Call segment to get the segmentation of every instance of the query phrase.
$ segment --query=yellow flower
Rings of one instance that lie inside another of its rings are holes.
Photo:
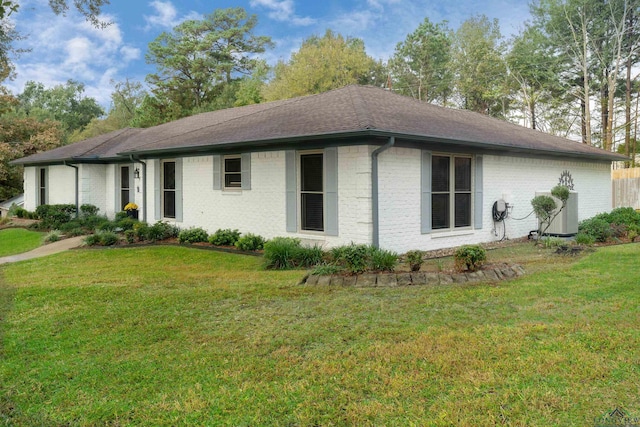
[[[124,209],[125,211],[136,210],[138,209],[138,205],[132,202],[131,202],[124,206]]]

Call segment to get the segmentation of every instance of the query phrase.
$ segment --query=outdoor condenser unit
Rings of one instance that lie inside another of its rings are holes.
[[[578,192],[571,191],[565,207],[559,215],[555,217],[550,226],[547,230],[545,234],[556,236],[571,236],[578,233]],[[537,191],[536,196],[544,195],[552,197],[556,202],[556,206],[561,206],[560,200],[552,196],[549,191]]]

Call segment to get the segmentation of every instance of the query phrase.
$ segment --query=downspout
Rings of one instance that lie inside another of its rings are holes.
[[[395,137],[390,137],[387,143],[373,151],[371,155],[372,161],[372,209],[373,231],[373,239],[372,243],[375,248],[379,247],[379,201],[378,170],[378,155],[395,145]]]
[[[142,197],[143,221],[147,223],[147,199],[146,195],[147,185],[147,166],[146,162],[139,159],[134,158],[134,155],[130,155],[130,161],[140,163],[142,164]]]
[[[66,166],[71,167],[75,169],[75,209],[76,207],[75,217],[78,218],[79,214],[79,169],[76,165],[70,164],[69,164],[65,161],[62,163]]]

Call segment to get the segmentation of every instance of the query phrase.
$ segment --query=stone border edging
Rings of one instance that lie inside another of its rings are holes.
[[[503,265],[488,269],[451,274],[429,272],[395,273],[367,273],[353,276],[333,275],[328,276],[306,275],[299,284],[316,285],[371,287],[389,287],[419,285],[433,285],[457,283],[479,282],[484,281],[493,282],[511,279],[525,274],[523,267],[517,264],[511,266]]]

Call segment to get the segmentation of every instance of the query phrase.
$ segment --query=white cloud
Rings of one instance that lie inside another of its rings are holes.
[[[178,11],[171,1],[155,0],[149,3],[149,6],[155,10],[155,14],[149,15],[145,15],[144,20],[148,23],[144,30],[150,30],[159,27],[165,29],[171,29],[174,27],[187,20],[197,19],[201,19],[201,15],[195,12],[189,12],[188,14],[179,17]]]
[[[289,22],[296,26],[307,26],[315,24],[316,20],[310,17],[300,17],[296,15],[293,0],[251,0],[250,3],[251,7],[261,7],[269,10],[268,17],[279,22]]]

